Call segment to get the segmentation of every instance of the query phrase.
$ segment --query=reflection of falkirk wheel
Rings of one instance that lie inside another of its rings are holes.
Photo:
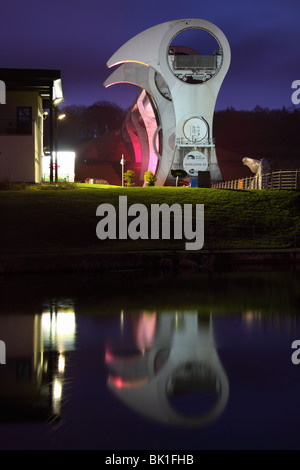
[[[140,414],[165,425],[183,427],[197,427],[207,425],[220,417],[227,404],[229,393],[229,385],[228,380],[217,353],[214,341],[212,320],[208,319],[206,323],[199,322],[197,313],[184,313],[174,319],[174,315],[161,313],[158,318],[158,324],[152,346],[139,356],[129,357],[127,353],[116,356],[112,353],[107,354],[107,364],[113,375],[109,376],[108,386],[115,395],[128,406]],[[188,411],[178,406],[177,399],[183,396],[190,410]]]
[[[156,117],[156,132],[151,134],[154,151],[157,156],[156,174],[158,185],[163,185],[170,174],[171,169],[185,169],[189,176],[197,176],[198,171],[209,171],[213,182],[222,180],[212,135],[214,110],[218,93],[230,63],[230,48],[227,40],[221,30],[208,21],[197,19],[182,19],[157,25],[142,32],[123,45],[108,61],[108,67],[120,65],[103,84],[107,87],[117,83],[132,83],[144,89],[151,101]],[[190,29],[202,30],[210,34],[217,42],[219,50],[211,55],[202,55],[194,50],[186,48],[170,47],[172,41],[179,33]],[[146,161],[149,169],[149,154],[142,157]]]

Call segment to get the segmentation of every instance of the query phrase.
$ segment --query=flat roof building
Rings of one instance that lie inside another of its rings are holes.
[[[5,95],[0,103],[0,180],[8,180],[12,182],[23,182],[36,183],[42,180],[42,159],[46,145],[51,156],[57,151],[57,105],[63,101],[61,75],[59,70],[34,69],[5,69],[0,69],[0,81],[5,84],[4,91]],[[55,168],[52,163],[49,176],[54,179]]]

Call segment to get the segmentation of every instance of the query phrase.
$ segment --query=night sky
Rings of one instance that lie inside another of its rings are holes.
[[[151,0],[147,8],[145,0],[115,0],[111,1],[93,0],[12,0],[1,3],[0,18],[0,68],[40,68],[61,70],[65,101],[64,105],[79,104],[89,105],[102,100],[113,102],[125,108],[131,105],[138,89],[132,85],[115,85],[106,90],[102,84],[112,71],[106,67],[106,63],[113,53],[128,40],[148,28],[167,21],[188,18],[200,18],[216,24],[225,34],[231,47],[231,66],[219,93],[216,109],[224,109],[231,106],[237,109],[252,109],[257,105],[270,108],[292,107],[291,97],[292,93],[291,85],[294,80],[300,79],[300,5],[299,0],[210,0],[206,2],[197,0]]]

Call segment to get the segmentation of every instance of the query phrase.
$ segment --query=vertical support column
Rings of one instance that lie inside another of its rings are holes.
[[[55,171],[54,172],[54,177],[56,183],[58,180],[58,158],[57,154],[58,140],[58,122],[57,109],[55,106],[54,111],[54,150],[55,158],[54,167]]]
[[[50,150],[50,183],[54,182],[53,181],[53,162],[54,142],[54,112],[53,95],[52,86],[50,86],[50,117],[49,115],[50,121],[50,130],[49,128],[50,134],[50,146],[49,144]]]

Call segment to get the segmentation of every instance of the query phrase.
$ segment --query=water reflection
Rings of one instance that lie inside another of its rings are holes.
[[[88,276],[33,278],[0,278],[0,339],[6,343],[6,365],[0,365],[0,448],[121,449],[278,448],[299,448],[299,369],[291,361],[291,343],[300,337],[299,312],[299,275],[255,275],[199,276],[162,279],[127,273],[123,276]]]
[[[68,353],[74,349],[76,329],[74,306],[54,301],[44,307],[42,314],[30,315],[26,314],[0,315],[0,326],[1,336],[5,338],[6,350],[6,366],[1,368],[0,408],[1,412],[1,421],[44,421],[49,419],[56,420],[60,415],[66,362]]]
[[[106,350],[106,362],[111,372],[108,381],[108,386],[113,393],[129,407],[146,417],[164,424],[184,427],[201,426],[206,425],[218,418],[226,406],[229,393],[229,383],[217,352],[214,337],[212,316],[201,318],[197,312],[178,312],[172,313],[160,312],[159,316],[154,312],[144,312],[139,315],[125,317],[122,311],[120,327],[123,332],[126,321],[130,326],[133,341],[120,352],[120,345],[116,343]]]
[[[63,302],[52,301],[49,305],[44,307],[41,317],[42,327],[42,343],[46,357],[45,364],[45,370],[49,369],[50,375],[51,373],[49,394],[51,398],[51,417],[56,419],[60,416],[64,382],[64,375],[67,356],[69,352],[75,350],[76,323],[75,318],[74,305]]]

